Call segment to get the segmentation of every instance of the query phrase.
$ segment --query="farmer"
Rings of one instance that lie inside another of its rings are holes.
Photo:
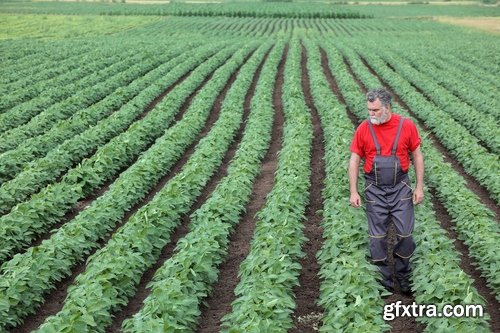
[[[395,227],[396,239],[394,246],[394,264],[395,276],[399,283],[401,293],[411,293],[409,278],[411,270],[409,259],[412,255],[416,246],[412,236],[414,225],[414,205],[422,202],[424,197],[423,190],[424,168],[423,156],[420,147],[421,139],[414,123],[400,115],[391,113],[391,94],[383,88],[379,88],[369,91],[366,96],[369,118],[360,124],[356,130],[351,145],[351,154],[348,173],[350,186],[350,205],[354,207],[361,207],[361,198],[357,188],[357,183],[360,160],[364,158],[365,196],[369,235],[371,259],[378,267],[382,277],[381,283],[390,292],[394,292],[394,284],[390,268],[388,264],[387,237],[389,220],[393,221]],[[413,192],[407,174],[410,164],[410,153],[413,160],[416,176],[416,186]]]

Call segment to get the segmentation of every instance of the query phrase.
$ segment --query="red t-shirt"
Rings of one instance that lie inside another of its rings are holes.
[[[350,151],[355,153],[365,160],[364,169],[364,173],[370,173],[372,166],[372,162],[376,155],[376,149],[369,128],[367,120],[360,124],[356,130],[351,144]],[[410,163],[409,153],[414,151],[420,145],[421,139],[417,129],[413,122],[409,119],[405,118],[402,127],[395,156],[399,157],[403,171],[407,171],[409,167]],[[374,132],[381,147],[381,156],[390,156],[401,117],[401,115],[396,114],[392,114],[389,121],[380,125],[373,125]]]

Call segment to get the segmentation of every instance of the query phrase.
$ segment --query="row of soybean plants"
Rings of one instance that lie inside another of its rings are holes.
[[[368,233],[365,215],[362,210],[350,208],[345,202],[349,195],[349,190],[346,167],[339,167],[339,165],[346,165],[350,154],[347,148],[354,132],[353,127],[346,113],[345,106],[340,103],[333,94],[323,71],[319,47],[316,42],[310,39],[304,39],[304,45],[307,51],[307,67],[314,104],[318,111],[325,139],[325,187],[323,191],[324,206],[322,223],[324,243],[317,255],[318,260],[321,266],[320,273],[321,280],[319,304],[324,310],[320,332],[378,332],[388,329],[381,316],[384,303],[380,296],[384,288],[376,281],[378,276],[377,271],[366,259],[368,246]]]
[[[440,52],[437,49],[435,53],[437,59],[431,59],[438,61],[438,65],[450,70],[454,70],[460,73],[456,76],[464,75],[483,83],[484,87],[483,89],[500,89],[500,84],[498,81],[498,71],[487,70],[472,62],[472,58],[470,61],[455,57],[458,52]],[[483,59],[482,63],[486,64],[491,63],[491,59]]]
[[[500,136],[494,134],[498,129],[499,123],[493,115],[482,113],[458,98],[445,88],[438,84],[435,79],[424,73],[420,68],[411,66],[408,62],[406,57],[399,56],[398,54],[387,49],[384,49],[377,53],[404,79],[417,89],[441,110],[448,114],[448,118],[439,117],[443,121],[448,122],[447,119],[453,119],[460,125],[466,128],[468,132],[481,141],[483,145],[490,149],[492,153],[497,154],[500,152]],[[447,74],[441,74],[445,81],[447,77]],[[484,100],[483,104],[487,105],[488,100]]]
[[[478,196],[468,189],[463,178],[449,165],[443,162],[442,155],[426,140],[425,135],[423,140],[427,143],[425,156],[427,168],[431,171],[426,173],[426,178],[435,189],[438,196],[452,217],[459,236],[469,248],[469,253],[476,261],[489,286],[496,295],[497,299],[500,298],[499,265],[499,258],[495,250],[496,245],[499,241],[499,229],[494,213],[482,204]],[[353,69],[359,70],[362,75],[369,76],[366,67],[361,65],[359,58],[354,57],[354,53],[350,53],[349,59],[353,59]],[[377,80],[372,80],[373,85],[381,83]],[[411,111],[415,111],[412,105]],[[404,101],[404,96],[400,96]],[[407,112],[400,109],[401,112]]]
[[[412,260],[414,267],[412,278],[412,289],[414,293],[416,302],[420,304],[434,304],[441,306],[448,303],[453,304],[485,304],[483,300],[472,285],[472,279],[463,272],[459,265],[460,261],[459,255],[454,249],[452,241],[446,236],[446,232],[441,229],[432,209],[431,200],[427,199],[424,203],[418,206],[415,211],[417,223],[413,235],[417,244],[417,249]],[[350,109],[355,111],[360,120],[366,117],[364,109],[364,97],[359,91],[360,89],[348,72],[340,53],[331,46],[326,48],[329,58],[331,71],[335,74],[337,81]],[[419,318],[427,325],[426,330],[430,332],[437,331],[444,331],[454,328],[464,331],[472,330],[476,331],[487,332],[488,328],[486,318]],[[448,165],[444,164],[441,156],[427,139],[424,132],[420,129],[419,130],[422,135],[422,148],[425,154],[427,169],[443,177],[448,177],[451,172]],[[357,75],[365,85],[371,87],[377,86],[381,83],[365,69],[364,75]],[[395,105],[394,111],[408,117],[407,112]],[[426,197],[433,199],[426,187]],[[353,70],[358,74],[360,70],[353,65]],[[352,61],[347,54],[348,61]]]
[[[111,48],[106,49],[105,47],[97,50],[91,53],[86,53],[79,56],[75,56],[69,57],[59,62],[58,66],[50,67],[49,62],[41,69],[37,72],[31,75],[27,73],[22,78],[22,79],[10,84],[2,84],[0,92],[4,97],[0,103],[0,113],[3,113],[22,103],[37,97],[39,104],[33,104],[42,108],[46,105],[49,105],[51,101],[56,101],[62,99],[66,91],[47,90],[48,87],[61,87],[67,84],[83,78],[118,61],[115,53],[111,53]],[[2,125],[1,132],[14,126],[4,122],[2,114]],[[30,67],[29,63],[22,66]],[[134,54],[129,51],[129,55]],[[111,56],[115,54],[115,57]]]
[[[6,97],[1,101],[0,108],[0,113],[6,112],[16,105],[36,97],[43,92],[47,93],[44,89],[44,82],[46,86],[56,86],[60,85],[64,82],[71,82],[77,80],[100,68],[99,62],[115,60],[109,64],[118,61],[112,57],[116,55],[116,48],[120,46],[120,43],[107,43],[95,41],[96,49],[89,51],[87,45],[80,42],[67,42],[67,47],[71,49],[82,49],[80,55],[69,52],[64,52],[55,44],[47,43],[44,48],[51,49],[55,52],[60,51],[67,57],[56,61],[48,57],[38,67],[32,64],[37,59],[29,59],[27,60],[19,59],[13,64],[6,66],[5,72],[13,72],[12,75],[17,79],[13,82],[5,82],[7,80],[9,73],[5,73],[4,82],[2,82],[0,92]],[[32,46],[32,52],[43,58],[45,53],[34,42],[26,42]],[[133,54],[128,49],[129,56]],[[51,98],[56,99],[57,95],[55,95]],[[102,68],[108,65],[101,65]],[[96,70],[91,70],[96,66]]]
[[[159,62],[156,67],[151,68],[146,72],[136,77],[127,85],[119,87],[99,102],[78,110],[67,118],[57,119],[54,114],[59,118],[58,104],[53,108],[53,112],[44,112],[25,125],[4,135],[12,140],[6,140],[2,143],[11,150],[9,150],[0,155],[0,182],[5,182],[14,177],[32,160],[43,156],[62,142],[79,134],[108,116],[128,103],[132,103],[139,93],[151,83],[162,77],[175,62],[174,58],[182,52],[186,52],[195,46],[201,43],[199,39],[181,46],[171,48],[157,57]],[[133,65],[129,63],[132,66],[132,73],[128,75],[139,74],[134,68],[142,65]],[[88,150],[83,149],[77,153],[84,157]],[[78,155],[74,155],[74,160],[79,160]],[[127,70],[121,67],[117,70]],[[63,104],[61,108],[67,108]],[[35,132],[39,132],[37,137]]]
[[[50,104],[45,108],[40,109],[36,107],[32,108],[28,103],[15,108],[4,115],[7,117],[14,118],[16,123],[24,125],[11,129],[4,133],[0,134],[0,153],[13,149],[29,138],[43,133],[59,121],[66,119],[99,102],[104,103],[114,95],[120,94],[124,86],[129,84],[138,77],[144,75],[158,66],[169,57],[162,56],[162,50],[159,46],[158,51],[154,51],[152,57],[148,48],[137,50],[140,55],[125,61],[121,61],[107,68],[101,72],[94,72],[90,77],[83,79],[94,84],[90,86],[81,86],[82,89],[76,92],[69,90],[66,98],[54,104]]]
[[[11,256],[14,252],[26,246],[36,237],[47,230],[54,224],[62,219],[65,213],[74,208],[78,200],[83,199],[106,181],[114,178],[125,167],[135,160],[146,147],[155,141],[173,121],[182,104],[212,72],[224,62],[230,54],[235,51],[236,46],[222,49],[211,59],[204,63],[185,80],[171,91],[169,95],[142,119],[136,122],[125,131],[114,138],[109,142],[99,148],[95,154],[67,172],[58,183],[49,185],[26,201],[15,206],[10,213],[0,218],[0,238],[3,242],[0,246],[0,260],[4,260]],[[131,121],[143,111],[143,107],[156,97],[166,87],[161,83],[155,82],[152,86],[142,92],[139,99],[121,110],[123,114],[108,119],[131,118]],[[217,45],[205,47],[199,55],[179,64],[178,68],[166,75],[167,83],[171,84],[181,76],[195,66],[200,61],[207,57],[207,47],[209,53],[213,52],[210,48],[217,49]],[[116,124],[112,122],[104,125],[102,129],[114,128]],[[99,135],[89,137],[88,141],[97,140]],[[95,134],[99,134],[100,126],[97,126]]]
[[[131,216],[127,223],[116,232],[106,245],[88,259],[85,271],[77,277],[75,282],[68,290],[68,295],[60,312],[46,320],[36,332],[65,332],[85,330],[103,332],[112,319],[112,313],[119,310],[133,295],[143,273],[157,261],[162,248],[170,241],[170,235],[175,227],[179,224],[181,216],[186,213],[203,188],[218,168],[242,121],[242,106],[244,102],[246,90],[250,85],[252,76],[267,51],[269,44],[256,50],[242,69],[224,100],[219,117],[207,136],[201,140],[185,165],[156,195],[153,199]],[[231,74],[244,62],[247,55],[257,45],[255,41],[240,49],[232,59],[223,67],[217,80],[219,89],[212,89],[212,104],[220,91],[226,84]],[[212,107],[206,105],[208,93],[191,106],[196,113],[191,113],[190,119],[204,117]],[[191,129],[184,127],[185,132]]]
[[[37,3],[27,7],[20,3],[5,9],[6,5],[2,6],[2,12],[21,13],[66,14],[128,15],[158,15],[181,16],[201,16],[214,17],[218,16],[233,17],[263,17],[310,18],[336,18],[341,19],[352,18],[357,19],[371,17],[371,14],[361,14],[356,11],[328,4],[286,3],[281,3],[277,5],[274,3],[236,3],[204,4],[170,3],[158,5],[150,5],[146,6],[135,4],[113,4],[113,6],[97,3],[90,4],[72,3],[53,4],[49,3]]]
[[[487,81],[477,79],[466,72],[460,71],[447,61],[440,59],[436,54],[436,50],[426,50],[425,53],[413,53],[405,54],[405,59],[416,69],[422,73],[432,78],[438,84],[444,87],[464,102],[471,106],[478,111],[485,115],[484,119],[479,118],[475,121],[487,122],[491,121],[498,126],[499,122],[496,117],[500,116],[500,104],[497,100],[496,89],[489,85]],[[392,51],[397,53],[402,56],[402,51],[397,49]]]
[[[101,47],[105,47],[106,43],[95,39],[88,39],[77,42],[61,40],[51,42],[48,48],[47,43],[31,39],[28,43],[26,40],[15,41],[17,40],[1,41],[0,46],[2,53],[3,64],[0,70],[1,75],[0,80],[2,88],[21,83],[29,84],[29,77],[35,77],[35,82],[41,79],[44,79],[63,72],[57,70],[58,63],[62,62],[69,58],[76,60],[80,54],[84,56],[93,52]],[[68,47],[70,45],[74,47]]]
[[[98,241],[106,236],[133,206],[141,200],[168,171],[180,157],[189,145],[193,143],[208,117],[211,105],[229,77],[242,62],[244,57],[252,49],[247,46],[237,53],[224,65],[215,71],[212,78],[195,97],[183,118],[165,132],[150,149],[143,153],[140,159],[119,176],[104,194],[95,200],[72,220],[65,224],[47,240],[40,245],[29,249],[24,253],[15,256],[2,266],[2,280],[10,282],[3,286],[0,294],[1,304],[9,304],[2,312],[2,327],[16,325],[28,314],[34,311],[43,300],[43,295],[51,289],[58,280],[70,274],[72,266],[86,257],[90,251],[98,246]],[[229,52],[243,45],[236,44],[228,50],[222,50],[219,56],[215,56],[197,69],[180,85],[173,90],[155,109],[160,114],[172,109],[178,109],[181,104],[202,82],[205,78],[225,61]],[[84,176],[90,177],[94,171],[91,165],[84,165],[74,171]],[[144,218],[148,221],[158,211],[153,207],[150,213],[143,211],[136,214],[137,219]],[[173,189],[177,194],[177,199],[183,201],[188,199],[184,193],[180,193],[178,186]],[[106,151],[102,151],[102,161],[110,163],[114,155],[106,156]],[[117,142],[117,146],[124,146],[123,142]],[[121,271],[118,266],[115,271]],[[169,210],[171,206],[163,208]]]
[[[14,179],[8,180],[4,178],[4,182],[0,187],[0,213],[6,214],[15,204],[21,202],[65,172],[69,168],[85,157],[93,153],[96,149],[127,129],[144,110],[149,103],[177,80],[194,68],[215,52],[215,48],[205,46],[194,50],[188,44],[171,49],[167,54],[171,59],[145,75],[135,80],[128,86],[122,89],[122,93],[115,96],[115,100],[109,100],[110,103],[99,103],[85,110],[77,117],[72,117],[61,122],[43,135],[30,139],[15,149],[0,155],[0,168]],[[166,124],[162,122],[150,134],[159,133]],[[37,159],[34,150],[40,154],[47,153],[44,157]],[[194,55],[190,58],[185,57],[186,51]],[[119,109],[105,117],[115,108]],[[122,101],[128,96],[130,100]]]
[[[478,139],[471,135],[464,126],[456,121],[446,112],[428,100],[420,93],[404,78],[393,70],[389,68],[384,60],[377,54],[373,54],[373,48],[368,43],[363,41],[364,49],[356,47],[357,51],[381,77],[393,89],[418,117],[422,119],[443,144],[463,166],[467,173],[474,177],[482,185],[488,190],[491,196],[497,203],[500,202],[500,178],[496,173],[490,171],[499,169],[499,156],[489,152],[478,143]],[[491,135],[497,131],[494,129]]]
[[[126,42],[123,38],[96,37],[87,39],[94,40],[95,49],[89,51],[87,45],[77,41],[66,42],[66,48],[71,49],[81,49],[81,54],[75,54],[61,51],[57,43],[50,41],[43,48],[69,55],[65,58],[54,61],[49,57],[44,57],[44,53],[37,44],[31,41],[27,43],[32,46],[32,52],[47,60],[39,66],[31,65],[36,59],[28,61],[18,60],[15,65],[10,65],[9,69],[20,79],[15,82],[2,85],[1,91],[5,96],[1,103],[1,112],[5,112],[15,106],[19,107],[20,103],[29,101],[35,97],[36,103],[30,102],[29,107],[41,110],[52,101],[57,101],[61,99],[79,86],[77,85],[58,90],[54,87],[63,86],[65,82],[70,83],[75,81],[112,63],[116,61],[117,49],[121,50],[121,59],[125,59],[137,53],[137,47],[145,50],[148,45],[154,51],[155,44],[147,41],[133,42],[129,38]],[[136,48],[136,53],[130,50]],[[4,129],[8,124],[2,124]],[[28,71],[27,68],[32,70],[33,66],[35,70]],[[94,84],[92,81],[87,84]]]
[[[226,177],[222,179],[205,203],[191,215],[190,232],[176,244],[175,254],[158,269],[150,285],[151,293],[145,300],[141,310],[130,319],[123,323],[124,332],[165,331],[194,331],[200,312],[201,301],[211,292],[211,286],[218,278],[217,266],[223,261],[228,251],[229,235],[239,221],[252,192],[252,185],[259,171],[260,164],[269,146],[272,128],[274,111],[272,104],[273,88],[278,65],[282,55],[284,42],[279,40],[270,53],[262,69],[251,103],[251,108],[243,137],[236,153],[228,168]],[[239,88],[241,95],[247,88],[252,78],[249,71],[244,79],[246,83]]]
[[[278,155],[278,164],[273,188],[267,196],[265,206],[256,214],[255,230],[250,246],[250,252],[241,264],[239,273],[240,281],[235,290],[236,298],[232,304],[232,311],[223,317],[223,332],[284,332],[293,326],[291,315],[295,307],[293,287],[298,285],[298,279],[301,267],[298,261],[303,255],[301,247],[306,239],[302,232],[305,209],[309,199],[310,176],[311,172],[310,165],[312,137],[312,125],[310,113],[306,105],[301,85],[301,69],[300,65],[301,53],[300,41],[294,36],[290,41],[285,64],[282,97],[284,118],[282,146]]]
[[[53,80],[43,81],[33,86],[33,98],[19,104],[15,101],[12,108],[0,115],[0,130],[5,141],[2,146],[2,151],[15,148],[16,143],[24,142],[15,135],[18,133],[25,134],[26,138],[40,133],[39,128],[45,129],[53,123],[44,124],[53,112],[58,112],[58,117],[67,117],[77,110],[72,107],[70,111],[65,111],[71,102],[77,102],[79,107],[84,108],[97,102],[104,97],[103,95],[95,96],[91,93],[86,96],[77,97],[79,93],[92,86],[97,85],[109,77],[130,69],[127,75],[143,75],[145,71],[155,67],[147,67],[146,58],[143,54],[130,53],[128,59],[121,60],[120,56],[110,56],[108,60],[99,59],[88,66],[84,65],[79,69],[70,72]],[[29,122],[30,124],[19,129],[15,128]],[[118,88],[120,83],[116,83],[112,89]],[[16,100],[15,92],[12,96]],[[33,128],[33,135],[29,132]],[[10,99],[8,94],[6,100]],[[122,84],[127,82],[122,80]]]

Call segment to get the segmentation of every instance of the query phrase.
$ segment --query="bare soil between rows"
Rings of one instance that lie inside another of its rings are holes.
[[[294,288],[296,307],[292,317],[295,328],[289,331],[292,333],[302,333],[317,332],[320,325],[319,319],[323,311],[316,303],[320,295],[320,265],[317,260],[316,255],[323,245],[323,229],[321,226],[322,217],[319,212],[323,209],[322,191],[324,187],[324,180],[326,176],[324,161],[325,156],[323,131],[321,125],[318,112],[314,104],[311,92],[309,78],[307,72],[307,53],[303,45],[302,47],[301,64],[301,82],[306,104],[311,112],[313,131],[312,154],[311,158],[310,199],[305,211],[306,217],[304,222],[305,226],[304,231],[307,240],[302,249],[306,255],[299,261],[302,268],[299,277],[299,286]]]
[[[205,301],[205,305],[202,307],[197,332],[201,333],[212,333],[219,332],[221,328],[221,320],[223,316],[231,311],[231,304],[235,298],[234,290],[239,281],[238,274],[240,265],[249,253],[251,240],[255,229],[255,215],[264,206],[267,194],[271,191],[274,183],[274,174],[277,168],[277,155],[280,148],[284,119],[282,108],[281,91],[282,91],[284,63],[287,53],[286,47],[278,68],[278,72],[273,94],[273,102],[275,114],[270,146],[261,164],[260,172],[255,181],[252,190],[251,198],[241,219],[230,238],[227,259],[219,266],[219,278],[213,286],[212,293]]]

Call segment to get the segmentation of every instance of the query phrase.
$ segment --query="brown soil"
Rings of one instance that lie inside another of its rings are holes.
[[[64,300],[67,295],[67,288],[72,285],[76,277],[85,270],[86,262],[86,258],[93,254],[98,249],[93,249],[85,258],[73,267],[71,274],[59,282],[55,284],[55,290],[49,293],[45,298],[45,302],[41,305],[39,310],[21,325],[11,329],[12,333],[30,332],[35,329],[44,322],[46,318],[55,314],[62,309]],[[170,173],[160,179],[158,183],[148,194],[145,198],[140,201],[129,210],[122,219],[106,237],[99,242],[100,247],[104,246],[115,231],[129,220],[128,219],[142,207],[148,203],[161,188],[178,172],[188,159],[187,152],[173,167]],[[88,206],[94,200],[105,192],[114,180],[109,180],[105,186],[98,189],[90,196],[79,202],[74,210],[66,215],[61,223],[56,224],[58,228],[68,221],[72,219]],[[186,100],[181,107],[176,117],[177,119],[181,118],[188,108],[192,100],[197,93],[208,81],[212,75],[210,75]],[[49,238],[51,234],[49,231],[36,241],[38,245],[45,239]],[[155,105],[151,104],[148,107],[150,111]],[[170,90],[174,87],[170,87],[166,90]],[[180,84],[179,80],[175,85]],[[159,99],[155,100],[158,104]]]
[[[312,144],[310,202],[306,208],[306,215],[304,233],[308,240],[301,249],[305,252],[305,257],[300,260],[302,268],[299,278],[299,286],[294,288],[296,307],[292,316],[295,328],[288,332],[299,333],[314,332],[318,331],[320,314],[324,311],[316,303],[320,295],[320,276],[319,278],[320,266],[316,257],[317,252],[321,249],[323,242],[323,230],[321,226],[322,216],[317,212],[323,209],[322,191],[324,187],[324,180],[326,176],[325,168],[323,159],[325,155],[323,133],[317,109],[314,104],[310,89],[310,84],[307,69],[307,56],[305,48],[302,46],[301,68],[302,70],[302,89],[304,93],[306,104],[311,111],[313,128],[313,140]]]
[[[414,317],[398,317],[388,323],[391,327],[391,332],[416,332],[422,332],[425,327],[421,324],[417,323]],[[338,99],[344,103],[345,103],[345,99],[342,97],[334,78],[329,69],[327,56],[325,52],[321,50],[323,70],[331,86],[332,90]],[[390,296],[384,299],[385,304],[386,304],[400,300],[405,304],[410,304],[415,301],[414,297],[410,295],[410,296],[400,293],[397,284],[396,287],[396,291]],[[395,230],[393,225],[391,224],[389,228],[388,237],[388,256],[391,264],[393,267],[393,260],[392,251],[395,239]],[[347,62],[345,62],[350,74],[356,81],[363,93],[367,91],[366,87],[356,78]],[[349,116],[354,126],[358,126],[358,122],[354,113],[348,107],[347,109]]]
[[[260,169],[260,173],[253,185],[251,198],[246,208],[245,212],[230,238],[228,250],[228,256],[226,260],[219,268],[219,278],[213,287],[212,294],[205,300],[206,306],[202,306],[197,332],[210,333],[220,332],[221,318],[227,313],[231,312],[231,303],[235,299],[234,290],[239,281],[238,274],[241,262],[245,259],[249,252],[250,248],[250,241],[253,235],[255,227],[255,214],[264,206],[267,194],[271,191],[274,181],[274,173],[277,167],[277,155],[280,148],[284,121],[282,109],[281,92],[282,91],[284,63],[287,53],[287,49],[285,49],[283,56],[279,65],[276,83],[274,88],[273,99],[274,108],[276,112],[270,146],[264,158]]]
[[[495,299],[493,291],[486,285],[486,280],[482,278],[480,273],[475,267],[468,251],[468,247],[461,241],[457,239],[457,233],[452,229],[454,228],[451,217],[441,202],[437,199],[435,189],[429,188],[434,197],[431,200],[437,219],[440,223],[441,227],[446,230],[448,235],[454,242],[455,248],[461,255],[460,268],[474,280],[473,285],[487,302],[486,307],[486,311],[490,314],[491,318],[489,322],[492,327],[494,332],[500,331],[500,309],[499,302]],[[449,156],[446,150],[432,134],[430,137],[435,146],[445,157]],[[416,119],[417,119],[408,106],[402,101],[398,95],[392,92],[396,102],[404,108]],[[361,59],[373,75],[377,76],[388,88],[387,84],[383,81],[364,59]],[[458,173],[467,180],[465,172],[456,169],[456,162],[452,164]],[[484,197],[485,193],[482,195],[476,193],[480,198],[484,202],[490,200],[488,195],[486,195],[487,200]],[[418,122],[420,126],[427,131],[425,126],[419,119]],[[497,209],[498,207],[494,205]]]

